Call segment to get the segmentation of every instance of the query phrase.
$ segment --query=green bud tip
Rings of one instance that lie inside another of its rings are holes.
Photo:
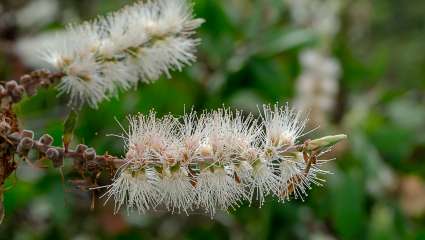
[[[327,136],[317,139],[313,140],[308,143],[307,150],[313,151],[329,147],[333,146],[339,142],[347,138],[347,135],[343,134],[338,134],[340,135]]]

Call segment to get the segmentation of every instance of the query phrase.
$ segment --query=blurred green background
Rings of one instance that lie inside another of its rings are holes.
[[[206,19],[198,34],[202,41],[198,54],[198,62],[180,73],[175,72],[172,79],[163,79],[152,85],[141,84],[138,89],[123,94],[118,98],[101,104],[98,110],[84,108],[80,116],[75,140],[96,147],[99,153],[107,152],[123,155],[123,144],[120,139],[105,135],[121,133],[120,127],[115,118],[126,126],[125,116],[155,108],[160,115],[170,112],[177,115],[192,106],[197,110],[229,106],[256,113],[258,104],[279,102],[302,106],[311,112],[311,128],[321,127],[306,137],[339,133],[347,133],[350,140],[337,146],[328,158],[337,157],[326,167],[334,173],[324,177],[327,181],[324,187],[315,187],[305,201],[295,200],[283,204],[271,199],[260,209],[245,205],[229,214],[220,213],[213,220],[199,212],[191,216],[175,215],[160,211],[144,215],[112,214],[112,207],[98,200],[91,211],[91,194],[77,189],[68,181],[77,178],[70,165],[64,168],[65,179],[62,183],[60,171],[37,166],[21,165],[16,174],[8,179],[5,197],[6,217],[0,228],[0,239],[279,239],[425,239],[425,1],[369,0],[309,0],[300,1],[278,0],[194,0],[196,16]],[[132,1],[116,0],[0,0],[0,80],[14,79],[32,69],[23,57],[13,51],[13,47],[20,39],[63,27],[67,22],[78,22],[119,8]],[[62,123],[69,111],[64,97],[57,98],[55,89],[47,89],[30,99],[25,99],[16,109],[24,127],[35,130],[38,137],[45,131],[55,136],[58,145],[63,131]]]

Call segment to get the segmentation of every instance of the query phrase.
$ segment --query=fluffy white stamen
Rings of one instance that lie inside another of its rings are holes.
[[[193,18],[193,11],[191,5],[185,0],[156,0],[145,2],[139,2],[103,17],[99,17],[95,20],[78,25],[69,25],[65,31],[58,32],[48,37],[38,38],[31,42],[27,40],[19,45],[19,49],[43,49],[41,58],[50,64],[56,71],[60,71],[65,75],[59,86],[59,92],[70,94],[70,104],[80,106],[86,103],[95,109],[100,102],[116,95],[119,89],[126,90],[137,85],[141,81],[147,83],[158,80],[163,74],[170,78],[170,72],[176,70],[180,71],[196,60],[195,52],[200,40],[194,37],[195,31],[205,20]]]
[[[127,150],[126,158],[128,162],[109,188],[107,195],[114,198],[117,210],[125,203],[129,209],[135,209],[142,212],[164,206],[168,211],[188,214],[194,210],[200,209],[212,217],[219,211],[226,211],[238,208],[244,200],[259,202],[260,207],[264,204],[266,196],[272,195],[285,202],[291,196],[303,199],[312,185],[321,185],[322,181],[317,175],[329,173],[319,168],[325,162],[319,161],[310,165],[299,150],[302,145],[297,145],[305,125],[306,120],[298,113],[286,106],[282,107],[276,106],[264,106],[261,117],[256,119],[239,111],[232,112],[228,109],[220,109],[210,112],[205,112],[198,117],[192,112],[178,118],[168,115],[162,118],[157,118],[155,113],[130,117],[130,129],[125,135]]]

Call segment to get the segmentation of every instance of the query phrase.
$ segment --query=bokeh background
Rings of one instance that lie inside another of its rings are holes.
[[[207,20],[198,33],[203,41],[199,48],[197,63],[180,73],[174,73],[172,79],[163,79],[152,85],[141,84],[138,89],[123,94],[118,98],[101,104],[98,110],[84,108],[80,115],[75,140],[96,147],[99,153],[107,151],[119,155],[124,154],[122,140],[107,135],[121,133],[118,121],[126,126],[125,116],[155,108],[160,115],[170,112],[177,115],[192,107],[198,110],[228,106],[256,113],[258,105],[265,103],[286,102],[310,112],[310,129],[321,127],[306,137],[339,133],[348,133],[349,140],[338,145],[330,157],[338,157],[326,167],[334,173],[326,177],[326,186],[314,188],[305,201],[295,200],[283,204],[271,199],[261,208],[249,208],[246,204],[236,211],[218,214],[213,220],[199,212],[191,216],[173,215],[161,210],[145,215],[122,214],[113,215],[111,205],[103,206],[103,200],[91,202],[91,193],[79,190],[69,181],[77,178],[69,163],[63,170],[65,177],[63,182],[60,172],[37,163],[21,165],[16,174],[8,179],[5,195],[6,218],[0,228],[0,239],[280,239],[425,239],[425,0],[374,0],[195,0],[195,14]],[[38,45],[29,43],[39,34],[63,28],[67,23],[78,22],[115,10],[131,2],[121,0],[0,0],[0,77],[1,81],[13,79],[43,64],[33,57]],[[55,137],[58,145],[63,131],[63,122],[69,112],[65,97],[56,98],[57,92],[53,89],[48,89],[16,106],[22,125],[35,131],[38,137],[46,131]]]

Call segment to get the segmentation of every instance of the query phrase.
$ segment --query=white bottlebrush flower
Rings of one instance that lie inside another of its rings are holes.
[[[265,198],[270,194],[278,194],[279,190],[280,183],[277,168],[273,162],[263,159],[259,159],[254,164],[251,177],[252,180],[249,186],[249,196],[251,201],[255,200],[259,202],[260,207],[264,204]]]
[[[193,111],[178,118],[168,115],[159,119],[152,110],[147,116],[141,115],[129,118],[130,128],[125,136],[127,151],[126,158],[127,162],[108,189],[107,196],[115,200],[117,210],[125,203],[129,209],[135,209],[141,212],[159,207],[165,207],[168,211],[188,214],[193,210],[200,209],[213,217],[217,211],[226,211],[237,208],[244,200],[259,202],[260,208],[264,203],[266,196],[273,195],[285,202],[291,195],[302,199],[312,185],[321,185],[318,175],[328,173],[320,169],[322,161],[307,163],[302,152],[304,145],[298,145],[306,120],[302,115],[286,106],[282,107],[276,106],[264,106],[261,117],[256,119],[249,115],[245,117],[243,113],[224,108],[209,112],[205,112],[198,118]],[[305,156],[315,157],[309,153]]]
[[[177,165],[173,167],[164,169],[162,178],[159,182],[159,186],[161,197],[160,203],[164,204],[168,211],[181,213],[182,212],[188,214],[188,211],[193,210],[193,204],[196,199],[196,194],[194,190],[194,187],[191,182],[190,175],[189,171],[183,167]]]
[[[168,161],[174,161],[173,155],[174,151],[174,145],[176,141],[176,119],[169,115],[168,115],[161,119],[156,117],[155,112],[151,111],[148,116],[140,115],[129,118],[131,128],[128,133],[126,145],[127,145],[128,151],[126,156],[127,160],[140,164],[146,164],[151,163],[164,164]]]
[[[344,1],[336,0],[284,0],[288,6],[294,23],[300,26],[308,27],[312,29],[319,37],[326,38],[331,38],[339,31],[340,25],[339,13],[340,13],[344,3]]]
[[[154,209],[159,198],[159,194],[155,184],[159,181],[156,172],[152,169],[132,169],[132,165],[121,170],[111,185],[108,186],[108,190],[105,194],[107,197],[105,204],[110,198],[113,198],[115,202],[115,213],[119,210],[124,203],[127,207],[127,211],[136,210],[140,213],[145,213],[146,211]]]
[[[27,28],[34,27],[42,27],[52,22],[56,16],[58,12],[59,8],[59,4],[57,0],[34,0],[36,1],[31,1],[22,8],[16,13],[16,18],[17,24],[21,27]]]
[[[15,53],[19,56],[23,63],[30,67],[35,69],[42,68],[50,68],[51,70],[55,70],[53,66],[44,59],[44,57],[50,57],[44,54],[42,49],[48,47],[48,44],[58,46],[56,41],[57,39],[57,35],[61,34],[58,32],[47,32],[38,35],[34,37],[24,37],[17,40],[15,47]]]
[[[316,164],[312,165],[308,172],[305,171],[307,163],[305,161],[302,153],[297,153],[290,157],[285,157],[279,166],[281,174],[280,175],[280,181],[281,183],[279,191],[279,197],[282,202],[289,200],[292,194],[295,199],[300,199],[304,201],[304,197],[308,196],[308,191],[313,187],[311,185],[322,186],[324,180],[317,175],[329,174],[330,172],[320,169],[320,166],[329,160],[319,160]]]
[[[217,210],[221,210],[226,211],[230,208],[235,209],[241,204],[242,200],[246,198],[244,186],[235,180],[231,167],[210,166],[206,169],[203,169],[197,178],[196,192],[198,199],[197,207],[203,208],[211,217],[214,216]]]
[[[325,124],[327,116],[332,112],[336,105],[336,101],[339,89],[339,79],[341,70],[338,60],[316,50],[306,50],[301,53],[300,60],[303,70],[297,81],[296,87],[298,98],[297,96],[296,104],[299,109],[309,109],[312,120],[319,124]]]
[[[131,188],[129,192],[129,198],[127,207],[130,209],[136,209],[139,213],[143,213],[148,210],[154,209],[157,204],[158,204],[159,194],[157,186],[158,186],[159,178],[158,174],[154,168],[148,167],[143,171],[137,172],[132,179]]]
[[[273,107],[264,105],[262,117],[264,122],[265,134],[263,141],[264,141],[264,146],[271,152],[266,154],[266,157],[270,157],[274,158],[282,148],[291,146],[297,143],[305,128],[308,119],[302,115],[303,114],[292,109],[287,105],[283,107],[283,106],[274,105]]]
[[[302,66],[302,72],[297,81],[296,88],[297,92],[296,107],[302,110],[308,110],[313,124],[320,125],[326,125],[329,121],[328,117],[332,112],[336,106],[337,95],[339,90],[339,82],[340,68],[338,60],[332,57],[330,53],[332,42],[339,30],[340,20],[340,14],[346,1],[334,0],[284,0],[288,5],[294,23],[299,26],[309,28],[318,38],[318,43],[313,50],[309,49],[301,52],[300,57],[300,62]]]
[[[296,199],[300,197],[303,201],[303,197],[307,195],[307,190],[311,188],[310,185],[310,176],[304,174],[305,165],[302,156],[297,156],[293,158],[286,157],[281,163],[279,167],[281,172],[280,179],[281,184],[280,189],[279,196],[282,201],[289,200],[292,193]]]
[[[181,70],[196,60],[195,52],[200,40],[194,37],[195,31],[205,20],[193,18],[192,6],[185,0],[157,0],[145,2],[141,1],[103,17],[99,17],[95,20],[78,25],[69,25],[66,30],[52,34],[48,37],[36,38],[32,40],[26,39],[18,48],[18,53],[22,53],[22,57],[34,56],[41,51],[40,58],[49,63],[54,70],[61,72],[66,76],[61,80],[59,92],[70,94],[70,103],[79,106],[86,103],[95,108],[102,101],[116,95],[119,89],[128,89],[136,86],[141,81],[148,83],[158,80],[163,74],[170,78],[170,72],[174,70]]]

